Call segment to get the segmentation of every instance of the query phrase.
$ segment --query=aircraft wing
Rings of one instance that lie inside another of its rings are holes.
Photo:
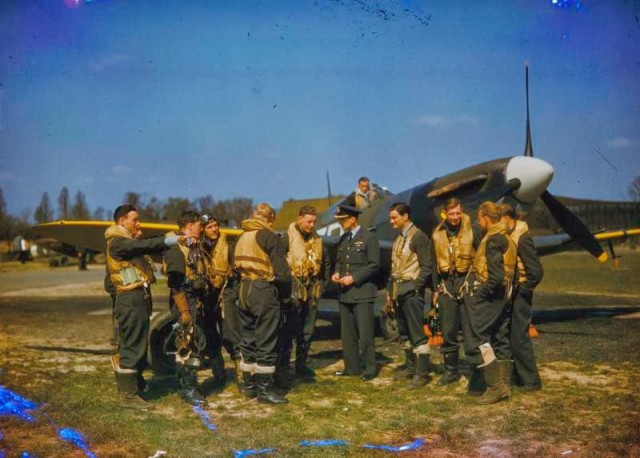
[[[70,221],[60,220],[54,222],[46,223],[35,226],[34,229],[40,237],[52,238],[66,244],[73,245],[80,248],[89,249],[96,252],[103,252],[105,249],[105,243],[104,234],[106,229],[114,224],[108,221]],[[159,236],[171,231],[176,231],[178,228],[176,224],[150,223],[141,223],[141,228],[143,237]],[[221,232],[231,236],[236,236],[242,233],[242,230],[238,229],[221,228]]]
[[[533,237],[537,252],[542,256],[565,251],[577,242],[571,236],[565,233],[550,235]],[[640,228],[633,228],[631,229],[623,230],[605,231],[594,234],[595,239],[600,242],[608,242],[625,239],[631,236],[640,236]]]

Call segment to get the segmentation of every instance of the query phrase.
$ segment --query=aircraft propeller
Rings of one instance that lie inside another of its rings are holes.
[[[607,254],[602,248],[591,232],[579,218],[551,194],[548,190],[544,190],[539,196],[556,221],[564,231],[574,239],[577,243],[601,262],[605,262],[608,258]],[[524,156],[533,158],[533,152],[530,128],[529,103],[529,92],[528,63],[525,63],[526,87],[526,140]]]

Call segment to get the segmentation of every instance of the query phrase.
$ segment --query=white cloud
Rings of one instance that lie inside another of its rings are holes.
[[[130,174],[131,172],[131,168],[127,166],[114,166],[110,169],[114,175],[121,176],[125,176]]]
[[[628,148],[634,145],[633,141],[627,138],[621,137],[617,137],[606,142],[606,146],[610,148]]]
[[[431,127],[446,127],[466,125],[467,126],[476,126],[480,124],[477,119],[469,115],[462,114],[460,115],[451,116],[431,115],[427,115],[417,118],[414,123],[420,125]]]
[[[109,55],[106,55],[94,60],[90,61],[88,65],[91,70],[95,72],[100,72],[106,69],[117,65],[122,62],[129,60],[129,56],[125,54],[113,54]]]

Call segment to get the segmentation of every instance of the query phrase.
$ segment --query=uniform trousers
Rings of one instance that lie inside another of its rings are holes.
[[[438,298],[441,331],[443,339],[443,344],[441,348],[441,353],[458,353],[459,347],[459,331],[464,324],[462,319],[463,309],[463,298],[457,299],[461,287],[465,280],[466,274],[458,274],[457,273],[446,277],[442,280],[448,293],[441,292]]]
[[[345,367],[344,371],[349,374],[359,374],[363,368],[366,375],[375,375],[376,371],[376,367],[374,337],[374,321],[373,302],[353,303],[346,303],[340,302],[341,336],[343,348],[343,355]]]
[[[541,383],[531,340],[529,334],[529,327],[531,323],[533,290],[517,287],[512,306],[509,339],[511,346],[511,351],[516,371],[521,383],[525,385],[538,385]]]
[[[151,299],[150,292],[143,287],[130,291],[122,292],[117,294],[115,302],[115,315],[118,325],[118,332],[120,367],[126,369],[136,369],[141,370],[145,368],[149,326],[149,317],[151,309]]]
[[[397,313],[397,317],[400,334],[408,336],[408,339],[413,349],[428,342],[428,338],[424,331],[424,300],[422,296],[415,291],[411,291],[403,295],[397,297],[398,304]]]

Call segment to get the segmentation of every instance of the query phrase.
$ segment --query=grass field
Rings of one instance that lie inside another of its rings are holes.
[[[0,384],[37,403],[32,422],[10,415],[0,415],[0,448],[9,456],[20,456],[24,452],[42,457],[85,456],[79,448],[60,439],[55,428],[70,427],[83,433],[92,452],[101,457],[152,456],[160,449],[175,457],[232,456],[234,451],[252,449],[276,449],[270,456],[297,457],[356,456],[387,456],[393,452],[363,448],[364,444],[403,445],[422,438],[426,443],[415,450],[400,453],[404,456],[640,456],[640,318],[637,313],[617,316],[597,316],[568,321],[547,320],[537,326],[541,336],[533,341],[545,389],[529,394],[515,390],[511,400],[491,406],[478,406],[465,395],[466,379],[451,387],[437,388],[433,382],[423,389],[413,392],[391,378],[402,353],[397,344],[376,338],[380,376],[371,382],[333,377],[333,371],[342,368],[338,330],[323,330],[320,340],[314,344],[312,365],[318,374],[314,383],[297,383],[287,394],[290,404],[278,407],[266,406],[244,398],[233,383],[207,392],[210,404],[206,411],[218,430],[207,429],[200,416],[178,398],[173,378],[156,378],[150,396],[157,409],[149,414],[123,410],[117,404],[114,379],[108,361],[110,329],[109,298],[94,295],[90,297],[22,297],[0,298],[1,325],[0,330]],[[559,254],[544,259],[545,279],[536,298],[538,308],[640,308],[640,253],[625,251],[619,268],[599,264],[580,252]],[[330,447],[300,447],[301,440],[343,440],[349,444]],[[199,379],[206,386],[210,372],[202,370]],[[157,290],[156,301],[162,301],[162,290]]]

